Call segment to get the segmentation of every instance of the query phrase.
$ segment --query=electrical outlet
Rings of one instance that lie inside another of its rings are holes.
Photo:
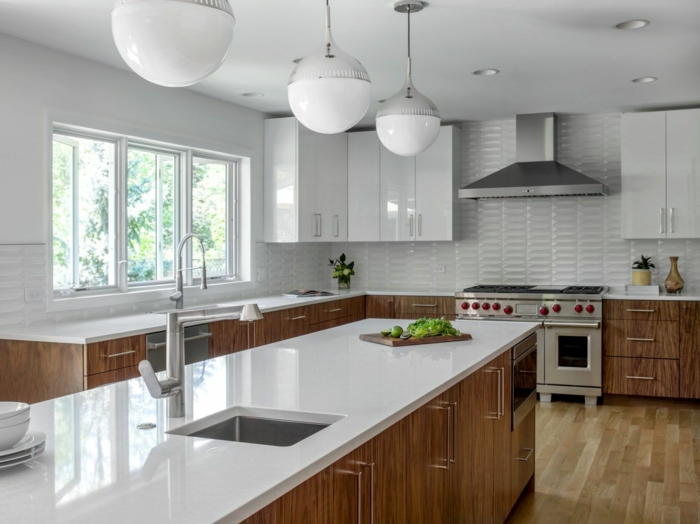
[[[444,265],[432,265],[433,273],[439,274],[443,274],[446,273],[446,266]]]
[[[44,290],[41,288],[25,288],[25,302],[38,302],[43,301],[44,297]]]
[[[257,282],[259,283],[263,283],[267,282],[268,275],[267,274],[267,268],[265,267],[257,267]]]

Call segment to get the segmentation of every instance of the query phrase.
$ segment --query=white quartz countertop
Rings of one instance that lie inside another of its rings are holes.
[[[647,300],[656,301],[660,300],[667,301],[700,301],[700,290],[683,290],[681,294],[669,294],[663,291],[658,295],[652,295],[637,293],[627,293],[624,287],[619,288],[610,288],[607,294],[605,294],[603,298],[607,300]]]
[[[55,323],[24,326],[0,326],[0,340],[13,340],[81,345],[119,338],[157,332],[165,330],[166,314],[154,312]],[[335,300],[370,295],[442,296],[454,296],[454,292],[389,291],[347,290],[330,297],[318,297],[297,299],[284,297],[280,295],[253,297],[231,301],[219,301],[215,305],[233,306],[257,303],[263,312],[279,310]],[[197,308],[206,308],[208,303],[197,304]]]
[[[29,524],[65,523],[136,524],[170,523],[203,524],[243,520],[387,428],[538,329],[537,323],[457,321],[455,327],[474,336],[472,341],[403,348],[391,348],[358,340],[359,333],[376,332],[394,321],[372,319],[187,366],[186,418],[165,419],[165,400],[152,400],[140,378],[33,405],[30,431],[44,431],[48,436],[47,452],[35,460],[33,467],[21,466],[0,472],[0,513],[2,521]],[[240,406],[341,415],[342,419],[292,447],[273,447],[164,434],[167,430],[234,406]],[[155,421],[156,429],[139,431],[137,424]]]

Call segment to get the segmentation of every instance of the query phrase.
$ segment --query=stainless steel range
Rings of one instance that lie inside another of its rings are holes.
[[[456,312],[459,319],[541,322],[542,328],[538,334],[537,371],[537,390],[542,402],[551,402],[551,394],[558,393],[585,396],[586,404],[597,404],[597,397],[602,396],[602,297],[607,291],[607,286],[518,286],[478,285],[456,293]]]

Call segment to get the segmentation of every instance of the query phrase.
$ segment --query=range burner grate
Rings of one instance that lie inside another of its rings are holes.
[[[524,293],[536,286],[518,285],[477,285],[469,288],[465,288],[463,292],[470,293]]]
[[[569,286],[562,291],[562,293],[567,294],[590,294],[594,295],[601,294],[604,290],[604,286]]]

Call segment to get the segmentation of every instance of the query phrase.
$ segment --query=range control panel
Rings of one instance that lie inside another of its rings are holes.
[[[535,319],[552,318],[602,318],[602,303],[601,299],[583,300],[530,300],[499,298],[490,299],[486,298],[458,298],[456,300],[456,313],[458,318],[531,318]]]

